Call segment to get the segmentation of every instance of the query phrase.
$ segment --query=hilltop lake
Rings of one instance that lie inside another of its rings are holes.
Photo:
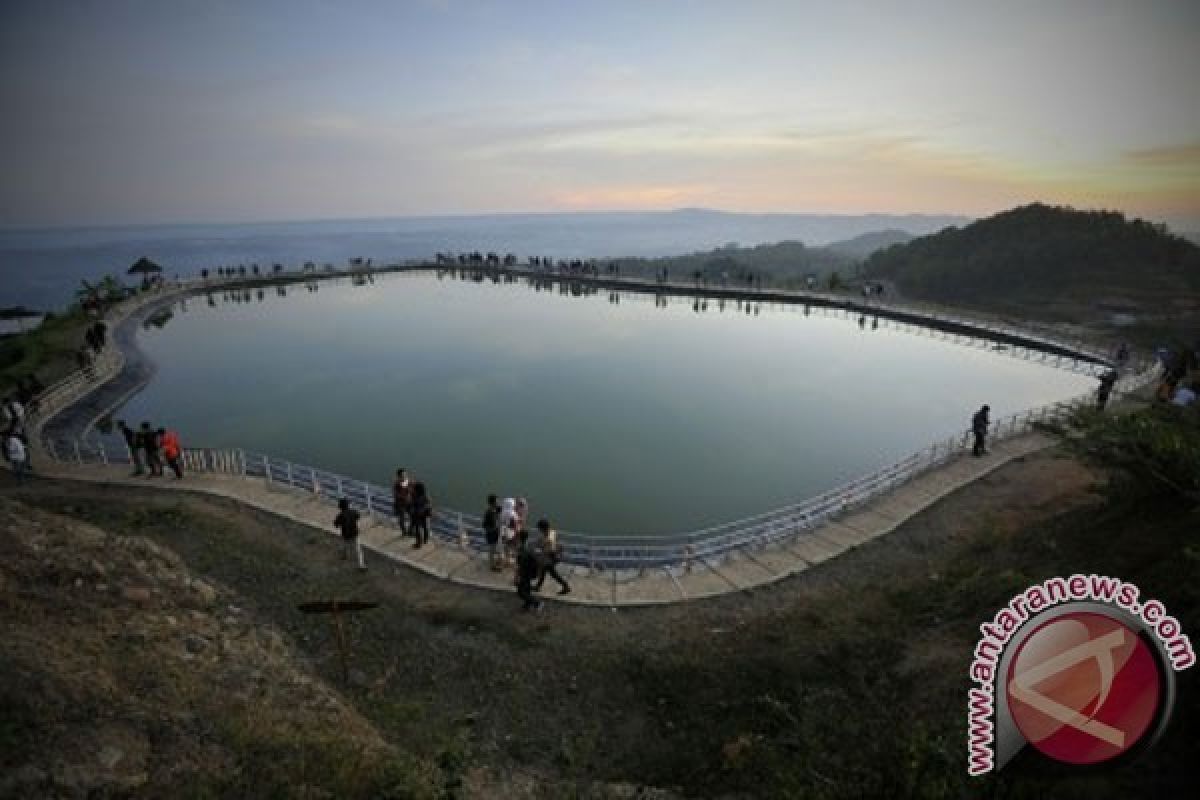
[[[186,447],[242,447],[386,485],[400,465],[428,485],[438,506],[480,514],[487,493],[529,497],[533,517],[549,516],[559,528],[599,534],[666,533],[700,528],[795,503],[965,430],[979,405],[990,403],[993,418],[1075,396],[1096,386],[1093,379],[984,349],[895,329],[885,321],[800,306],[537,286],[526,282],[480,282],[424,271],[376,276],[362,286],[345,279],[189,297],[139,333],[140,346],[159,367],[153,381],[113,416],[137,423],[144,419],[178,429]]]

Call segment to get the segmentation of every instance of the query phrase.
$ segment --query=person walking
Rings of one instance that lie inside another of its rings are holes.
[[[522,610],[527,611],[531,610],[538,611],[542,610],[542,602],[532,596],[532,583],[538,572],[538,560],[532,551],[528,546],[528,532],[523,529],[517,535],[518,549],[517,566],[515,582],[518,595],[523,602]]]
[[[358,524],[360,517],[359,511],[350,508],[347,498],[340,498],[339,503],[339,512],[334,521],[334,525],[340,532],[343,540],[342,557],[343,561],[347,558],[350,548],[353,547],[356,554],[358,571],[366,571],[366,567],[363,552],[358,539],[359,535]]]
[[[556,568],[561,559],[561,546],[557,538],[557,531],[551,528],[548,519],[542,518],[537,523],[537,527],[540,534],[540,541],[537,549],[539,553],[539,571],[534,590],[540,591],[547,575],[553,578],[560,586],[559,595],[569,594],[571,590],[566,580],[561,577]]]
[[[1106,406],[1118,377],[1116,371],[1110,369],[1101,377],[1099,386],[1097,392],[1097,410],[1102,411],[1106,408]]]
[[[145,456],[145,462],[150,476],[161,476],[163,472],[163,467],[160,455],[160,445],[157,433],[151,427],[149,422],[143,420],[138,435],[141,447]]]
[[[139,435],[122,420],[118,420],[117,426],[123,437],[130,455],[131,460],[134,467],[133,476],[138,476],[143,474],[145,470],[144,463],[142,457],[142,451],[139,442]]]
[[[413,487],[412,514],[412,528],[415,539],[414,548],[419,548],[430,541],[430,521],[433,511],[431,499],[423,482],[416,482]]]
[[[412,525],[412,504],[413,486],[404,467],[396,470],[396,475],[393,485],[394,514],[403,536],[409,535]]]
[[[986,437],[990,422],[989,417],[990,407],[985,404],[976,412],[972,418],[972,432],[974,436],[973,456],[977,457],[981,457],[987,453],[986,446]]]
[[[26,414],[24,406],[16,394],[5,399],[3,406],[6,418],[5,432],[8,433],[24,435],[25,427]]]
[[[177,480],[181,480],[183,476],[181,461],[182,452],[178,434],[172,430],[160,428],[157,433],[161,444],[162,454],[167,464],[173,471]]]
[[[4,448],[4,454],[11,466],[15,480],[18,485],[22,484],[29,469],[29,458],[27,446],[16,433],[10,431],[5,435]]]
[[[492,571],[499,571],[501,567],[499,553],[500,525],[499,522],[500,508],[495,494],[489,494],[487,498],[487,506],[482,519],[482,525],[489,558],[489,564]]]
[[[515,500],[511,498],[504,498],[499,520],[500,524],[500,536],[503,548],[503,564],[508,565],[515,563],[518,544],[517,537],[518,529],[518,520],[515,509]]]

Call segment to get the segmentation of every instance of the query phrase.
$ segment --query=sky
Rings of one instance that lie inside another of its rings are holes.
[[[532,211],[643,210],[701,207],[735,211],[839,213],[956,213],[981,216],[1035,200],[1084,208],[1114,208],[1186,231],[1200,228],[1200,1],[1017,0],[874,2],[600,0],[398,0],[371,2],[319,0],[2,0],[0,12],[0,227],[343,218]]]

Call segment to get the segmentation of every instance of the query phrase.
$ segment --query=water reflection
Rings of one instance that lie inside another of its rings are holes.
[[[671,291],[628,289],[575,280],[568,276],[552,276],[507,273],[490,268],[471,268],[471,256],[467,256],[467,266],[444,266],[428,271],[439,281],[455,281],[502,286],[523,287],[535,293],[552,293],[562,297],[589,299],[603,295],[610,305],[651,302],[655,308],[664,310],[678,304],[686,305],[696,314],[732,312],[741,315],[760,317],[763,311],[798,313],[810,318],[814,310],[822,317],[854,319],[860,330],[878,331],[881,327],[916,331],[917,327],[906,323],[893,323],[889,327],[887,318],[862,312],[805,304],[722,297],[712,298],[673,287]],[[392,274],[365,272],[356,274],[321,277],[311,276],[301,283],[282,283],[275,286],[273,299],[265,289],[226,289],[205,294],[206,305],[211,308],[221,304],[247,304],[254,300],[261,304],[297,297],[288,291],[289,287],[302,286],[309,294],[319,292],[323,285],[330,288],[348,287],[370,291],[377,283],[386,283],[419,273]],[[591,263],[562,261],[558,269],[594,278],[599,274],[599,266]],[[603,268],[604,275],[619,276],[619,265],[610,264]],[[227,269],[226,274],[233,276],[241,275],[241,267]],[[318,272],[312,262],[306,262],[305,273]],[[707,279],[702,275],[697,278],[697,286],[708,287]],[[669,281],[669,273],[660,272],[656,277],[661,282]],[[490,264],[489,258],[496,254],[479,254],[484,264]],[[746,282],[747,288],[757,286],[750,277]],[[720,280],[719,285],[728,286],[732,281]],[[545,263],[553,265],[554,261],[546,259]],[[535,257],[530,263],[541,263]],[[180,308],[186,310],[186,299]]]

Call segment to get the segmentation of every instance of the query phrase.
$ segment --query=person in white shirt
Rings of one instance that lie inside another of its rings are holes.
[[[1194,384],[1190,386],[1180,386],[1175,392],[1171,399],[1172,406],[1187,407],[1195,403],[1197,399],[1196,386]]]
[[[29,467],[28,454],[25,444],[15,433],[8,433],[5,439],[4,448],[4,455],[11,465],[17,484],[22,484]]]

